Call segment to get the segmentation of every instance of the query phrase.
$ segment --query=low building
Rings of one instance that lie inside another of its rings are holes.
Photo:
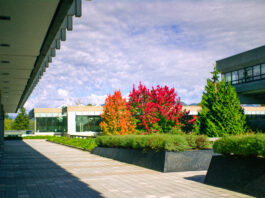
[[[84,135],[89,136],[97,134],[100,130],[99,124],[101,120],[100,114],[104,111],[102,106],[72,106],[74,107],[68,106],[70,107],[56,108],[34,108],[33,113],[34,111],[35,129],[35,135],[50,135],[63,133],[67,133],[70,135]]]
[[[100,131],[100,126],[101,118],[100,116],[103,112],[103,106],[68,106],[70,107],[56,108],[34,108],[35,132],[36,135],[50,135],[66,133],[73,136],[90,136],[97,135]],[[245,113],[250,124],[256,127],[265,129],[265,121],[264,123],[265,115],[265,107],[244,107]],[[198,115],[198,112],[202,110],[200,106],[182,106],[187,111],[189,111],[189,115]]]

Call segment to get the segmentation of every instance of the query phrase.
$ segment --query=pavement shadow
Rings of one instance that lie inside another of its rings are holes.
[[[205,183],[204,182],[206,175],[195,175],[197,176],[185,177],[183,178],[185,179],[197,182],[201,183]]]
[[[4,150],[0,163],[0,198],[15,198],[19,197],[28,198],[90,198],[99,198],[103,197],[100,192],[90,188],[88,184],[84,183],[70,173],[53,162],[21,140],[14,140],[10,141],[5,141]]]

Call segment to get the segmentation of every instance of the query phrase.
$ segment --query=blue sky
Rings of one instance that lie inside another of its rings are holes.
[[[83,17],[74,19],[74,30],[67,33],[67,41],[63,43],[55,58],[24,106],[29,110],[35,107],[58,107],[62,105],[74,105],[78,100],[85,104],[103,104],[107,94],[117,89],[121,90],[123,95],[127,96],[133,85],[140,81],[149,87],[158,85],[167,85],[175,88],[182,101],[189,103],[199,102],[207,79],[213,69],[215,61],[250,49],[265,45],[265,1],[183,1],[161,1],[143,0],[139,1],[111,0],[106,1],[101,0],[83,1]]]

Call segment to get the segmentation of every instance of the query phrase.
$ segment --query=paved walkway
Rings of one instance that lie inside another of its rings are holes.
[[[97,156],[84,151],[48,142],[44,140],[27,140],[23,141],[5,141],[5,152],[0,163],[0,197],[3,198],[90,198],[110,197],[117,198],[128,198],[132,197],[143,198],[169,198],[178,197],[183,198],[200,197],[204,198],[223,197],[249,197],[245,195],[215,187],[204,185],[202,182],[206,173],[205,171],[169,173],[162,173]]]

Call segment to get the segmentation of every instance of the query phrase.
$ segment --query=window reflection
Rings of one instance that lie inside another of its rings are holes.
[[[76,115],[76,132],[85,132],[92,131],[99,132],[100,130],[100,126],[99,126],[101,119],[101,117],[99,116],[94,116],[80,115]]]
[[[232,72],[232,84],[237,84],[238,82],[238,75],[237,71],[233,71],[235,72]]]
[[[265,78],[265,64],[261,64],[261,77],[264,78]]]
[[[253,67],[253,76],[254,80],[260,79],[260,65],[257,65]]]
[[[231,73],[229,72],[230,73],[226,73],[225,76],[225,81],[227,82],[231,82]]]
[[[248,67],[247,69],[246,67],[246,80],[247,82],[252,80],[253,75],[252,71],[252,67]]]
[[[39,132],[66,132],[67,130],[67,119],[64,115],[64,117],[36,117],[36,131]]]
[[[245,82],[245,73],[244,69],[242,69],[238,71],[238,82],[241,83]]]

